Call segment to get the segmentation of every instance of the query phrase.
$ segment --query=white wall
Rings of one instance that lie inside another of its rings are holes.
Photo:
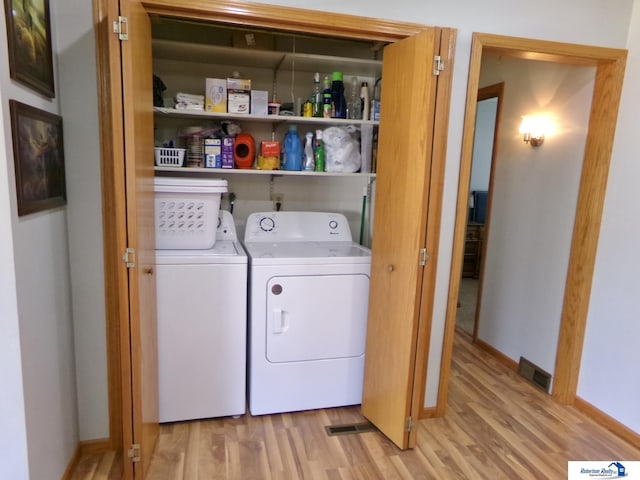
[[[484,268],[483,294],[479,318],[478,337],[516,362],[523,356],[553,375],[560,321],[579,183],[595,73],[595,67],[578,67],[541,62],[485,56],[483,58],[480,85],[484,86],[504,81],[505,85],[499,151],[495,167],[491,217]],[[547,137],[543,145],[535,148],[525,144],[519,131],[522,116],[546,112],[554,117],[556,133]]]
[[[577,395],[620,421],[635,432],[640,434],[640,376],[637,369],[640,364],[640,282],[638,278],[640,263],[640,226],[638,210],[638,183],[640,179],[640,148],[637,131],[640,100],[640,2],[635,1],[628,44],[629,54],[623,95],[608,185],[593,285]]]
[[[12,139],[5,137],[5,128],[0,133],[0,195],[0,273],[0,303],[1,307],[0,322],[0,363],[3,367],[0,371],[0,413],[0,478],[23,480],[29,479],[27,456],[27,445],[21,357],[21,348],[19,340],[19,322],[15,276],[11,213],[10,191],[8,182],[3,179],[8,178],[8,170],[11,166],[12,161],[6,154],[5,144]],[[4,105],[5,101],[2,88],[0,88],[0,104]],[[4,124],[4,112],[0,107],[0,125]]]
[[[9,79],[8,56],[3,8],[0,20],[3,30],[0,34],[0,86],[2,90],[3,134],[5,141],[2,156],[7,158],[7,176],[2,179],[3,185],[0,192],[9,190],[9,208],[2,207],[2,225],[12,225],[8,235],[13,244],[19,339],[14,324],[6,341],[13,343],[10,352],[17,354],[15,342],[20,342],[21,370],[14,371],[14,389],[17,385],[21,373],[23,387],[29,478],[46,480],[61,477],[76,449],[78,440],[77,411],[71,311],[71,290],[69,278],[69,262],[66,207],[61,207],[21,217],[17,217],[15,180],[8,99],[13,99],[53,113],[60,113],[57,99],[49,100]],[[23,455],[20,446],[23,439],[19,434],[15,460],[19,461]],[[9,270],[2,269],[2,276],[12,292]],[[26,465],[16,466],[18,474],[26,469]],[[16,421],[21,419],[22,411],[16,410]],[[56,25],[55,8],[52,12],[52,24]],[[54,31],[52,42],[55,53],[56,40]],[[3,246],[11,249],[11,244],[4,240]],[[13,318],[9,301],[9,319]]]
[[[69,236],[72,305],[75,337],[76,377],[78,393],[79,438],[83,440],[107,438],[109,436],[107,367],[105,329],[105,310],[103,244],[99,134],[94,31],[92,25],[92,2],[78,2],[74,0],[57,0],[55,4],[58,53],[58,95],[61,114],[64,118],[65,137],[72,140],[65,143],[68,206],[66,210]]]

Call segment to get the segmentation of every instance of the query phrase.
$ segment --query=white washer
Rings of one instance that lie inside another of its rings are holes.
[[[341,214],[310,212],[267,212],[251,214],[247,221],[244,244],[249,256],[250,269],[249,346],[249,411],[254,415],[361,404],[365,349],[371,251],[353,242],[346,218]]]
[[[165,422],[214,417],[242,415],[246,409],[246,335],[247,291],[247,256],[237,238],[233,218],[229,212],[221,210],[214,247],[208,250],[156,250],[159,393],[159,421]]]

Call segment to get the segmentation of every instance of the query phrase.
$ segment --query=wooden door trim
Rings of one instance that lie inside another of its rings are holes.
[[[120,257],[127,246],[124,153],[124,137],[112,134],[123,129],[121,64],[113,52],[119,52],[119,41],[112,31],[111,19],[118,16],[118,3],[107,0],[93,0],[94,20],[100,123],[100,145],[101,173],[105,283],[105,303],[109,414],[109,442],[112,449],[121,450],[126,442],[132,442],[132,429],[124,427],[131,418],[131,405],[124,400],[131,397],[131,384],[122,380],[130,377],[131,369],[128,349],[122,347],[129,344],[128,315],[128,272]]]
[[[568,64],[593,66],[597,69],[576,211],[562,313],[553,387],[553,397],[560,403],[571,404],[575,402],[589,301],[607,179],[627,54],[625,50],[586,46],[475,33],[473,35],[466,104],[451,268],[451,272],[459,272],[462,265],[463,247],[476,110],[476,99],[483,50],[519,58],[536,59]],[[457,275],[451,275],[450,279],[438,403],[438,413],[443,415],[446,407],[455,325],[456,306],[460,280]]]
[[[112,135],[112,131],[123,131],[122,92],[120,64],[108,55],[109,44],[119,50],[118,41],[111,31],[108,9],[117,9],[116,1],[94,0],[94,23],[96,38],[100,124],[105,282],[109,410],[110,441],[116,449],[132,442],[132,429],[123,426],[131,419],[131,403],[124,400],[132,396],[130,379],[131,375],[130,344],[128,325],[128,276],[120,257],[127,245],[123,138]],[[275,30],[311,33],[336,37],[393,42],[418,33],[428,27],[423,25],[339,14],[226,0],[213,1],[203,0],[177,1],[163,0],[142,1],[147,13],[218,22],[238,27],[261,27]],[[426,362],[428,351],[419,354],[425,365],[418,365],[416,372],[423,371],[422,378],[416,373],[418,380],[414,388],[424,393],[426,378]],[[447,139],[440,134],[436,140],[443,163]],[[453,42],[455,30],[446,29],[450,40],[450,54],[453,59]],[[449,75],[446,85],[450,91],[452,68],[452,61],[443,78]],[[124,478],[131,478],[126,469],[130,464],[126,461]],[[448,114],[448,109],[438,114],[444,119]],[[451,97],[449,92],[441,98]],[[439,239],[439,226],[435,235]]]
[[[494,132],[493,138],[487,203],[486,208],[486,216],[482,234],[484,239],[481,244],[480,259],[479,276],[476,299],[474,326],[472,334],[472,339],[475,343],[477,339],[479,319],[484,281],[484,269],[491,219],[491,211],[494,186],[496,163],[498,152],[498,139],[500,135],[502,110],[504,87],[504,82],[485,87],[479,88],[476,102],[493,98],[497,98]]]

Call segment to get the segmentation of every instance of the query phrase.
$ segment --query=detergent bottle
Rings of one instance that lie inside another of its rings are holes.
[[[283,170],[300,171],[302,164],[302,145],[298,134],[296,125],[290,125],[289,130],[285,136],[284,145],[284,159]]]

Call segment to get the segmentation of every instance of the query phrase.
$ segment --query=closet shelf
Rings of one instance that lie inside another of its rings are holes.
[[[377,78],[381,77],[382,71],[382,61],[378,60],[353,58],[303,53],[297,53],[269,50],[257,50],[160,39],[153,39],[153,56],[157,59],[175,60],[208,64],[214,62],[218,65],[231,65],[235,67],[243,67],[266,68],[275,71],[279,70],[309,72],[331,72],[335,70],[340,70],[346,75],[353,75]]]
[[[311,124],[328,126],[335,125],[378,125],[379,121],[329,118],[307,117],[296,116],[274,115],[235,114],[212,112],[206,112],[199,110],[184,110],[162,107],[154,107],[154,113],[160,114],[175,118],[198,118],[222,121],[229,120],[270,123],[282,123]]]
[[[366,177],[375,178],[376,173],[360,173],[362,172],[350,173],[316,172],[300,171],[274,170],[240,169],[202,168],[178,167],[172,167],[156,166],[155,169],[156,174],[162,175],[166,173],[183,175],[192,177],[195,176],[218,176],[222,174],[237,175],[261,175],[284,176],[321,177]]]

